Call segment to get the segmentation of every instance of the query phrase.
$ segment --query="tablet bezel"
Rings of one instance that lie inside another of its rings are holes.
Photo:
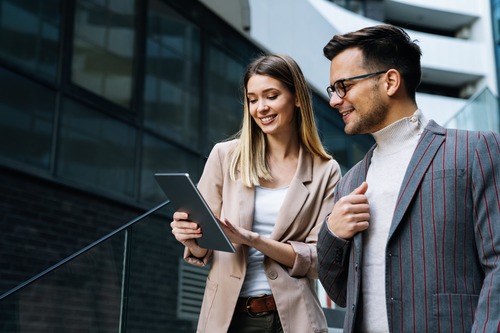
[[[189,213],[189,220],[198,223],[202,229],[203,237],[196,239],[200,247],[208,249],[235,253],[235,249],[201,194],[190,178],[188,173],[155,173],[154,176],[156,180],[169,200],[170,200],[176,211],[183,211]]]

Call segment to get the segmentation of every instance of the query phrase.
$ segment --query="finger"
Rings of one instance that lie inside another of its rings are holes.
[[[182,229],[174,228],[173,230],[172,228],[172,233],[178,241],[183,241],[195,238],[200,238],[204,235],[198,230],[186,229]]]
[[[364,200],[359,202],[354,202],[357,200],[355,199],[354,198],[350,205],[347,205],[344,209],[344,214],[359,214],[368,213],[370,212],[370,208],[368,203]]]
[[[356,223],[355,227],[356,231],[356,232],[360,232],[365,230],[368,229],[369,225],[369,222],[365,221],[361,222]]]
[[[353,194],[365,194],[368,188],[368,186],[367,182],[364,182],[352,192],[350,193]]]
[[[201,229],[199,225],[197,223],[188,221],[177,221],[175,220],[171,222],[170,225],[172,229],[185,230],[190,230],[201,231]]]
[[[173,219],[176,220],[186,220],[190,217],[189,216],[186,212],[176,211],[173,215]]]

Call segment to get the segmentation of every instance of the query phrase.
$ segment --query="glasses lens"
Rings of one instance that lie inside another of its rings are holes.
[[[334,92],[333,91],[331,86],[329,86],[328,88],[327,86],[327,90],[326,88],[329,98],[332,98]]]
[[[338,82],[337,81],[334,85],[335,91],[340,98],[342,98],[344,97],[346,93],[345,88],[342,81]]]

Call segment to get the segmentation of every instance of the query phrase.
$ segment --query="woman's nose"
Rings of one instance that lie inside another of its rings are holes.
[[[263,101],[259,101],[257,107],[257,111],[265,111],[267,109],[267,105],[266,105],[265,101],[261,100]]]

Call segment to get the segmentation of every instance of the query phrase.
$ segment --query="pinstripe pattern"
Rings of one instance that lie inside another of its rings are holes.
[[[388,319],[391,332],[500,332],[500,270],[499,266],[500,240],[500,135],[491,133],[446,130],[431,120],[419,142],[408,167],[397,201],[386,247],[386,298]],[[319,235],[318,244],[319,277],[329,296],[338,304],[347,308],[344,324],[344,332],[354,332],[362,314],[356,310],[362,308],[360,291],[362,234],[358,234],[350,241],[335,238],[328,230],[325,223]],[[337,187],[334,201],[350,193],[365,180],[373,149],[362,160],[346,174]]]

